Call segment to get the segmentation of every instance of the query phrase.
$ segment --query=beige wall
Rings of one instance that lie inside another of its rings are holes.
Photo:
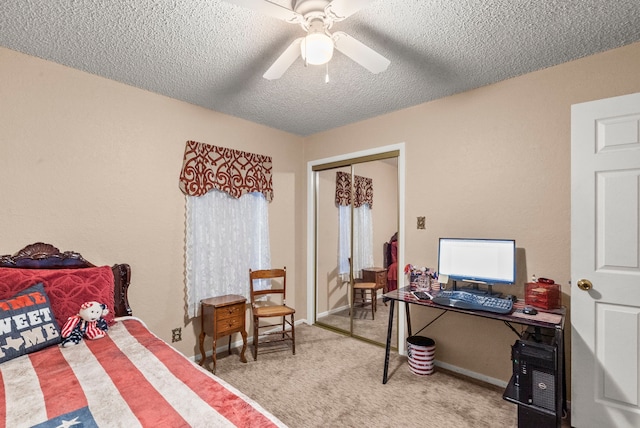
[[[130,298],[135,311],[160,336],[169,340],[172,327],[186,326],[183,341],[175,345],[187,355],[195,354],[199,326],[184,322],[184,198],[176,186],[185,141],[190,139],[274,156],[275,199],[270,208],[273,265],[286,265],[295,284],[297,319],[306,318],[306,235],[306,161],[402,142],[406,142],[406,262],[436,266],[438,236],[514,237],[524,256],[516,289],[521,296],[524,279],[532,274],[550,277],[563,284],[564,300],[568,305],[570,189],[569,176],[570,104],[640,91],[640,43],[635,44],[348,126],[302,138],[137,89],[62,66],[0,48],[0,180],[2,187],[0,253],[7,254],[35,241],[49,242],[64,250],[78,250],[96,264],[131,263],[134,277]],[[509,375],[508,347],[516,337],[503,324],[447,315],[429,333],[438,341],[438,359],[490,377],[507,380]],[[416,216],[427,216],[427,230],[415,230]]]
[[[404,142],[406,149],[405,262],[435,267],[437,260],[437,239],[442,236],[515,238],[519,249],[518,285],[504,290],[522,296],[524,281],[533,274],[552,278],[563,285],[564,304],[569,304],[570,254],[570,106],[576,103],[640,91],[640,42],[628,46],[511,79],[506,81],[305,138],[305,160],[309,161],[396,143]],[[428,334],[436,339],[438,359],[474,372],[505,381],[510,377],[509,347],[517,338],[503,323],[448,314],[431,327]],[[416,230],[416,216],[426,216],[427,230]],[[435,311],[424,310],[421,322],[433,316]]]
[[[0,254],[13,253],[28,244],[38,241],[48,242],[63,250],[77,250],[95,264],[129,263],[133,269],[130,299],[135,314],[144,320],[157,335],[170,340],[172,328],[183,327],[183,340],[174,345],[188,356],[197,354],[196,338],[200,331],[199,322],[186,322],[184,307],[184,197],[177,187],[185,141],[194,140],[273,156],[275,197],[269,208],[273,265],[287,265],[289,278],[305,278],[296,250],[304,216],[295,210],[304,206],[304,170],[302,141],[299,137],[141,90],[9,50],[0,47],[0,178],[2,197],[0,208]],[[304,310],[304,295],[293,292],[289,299]]]

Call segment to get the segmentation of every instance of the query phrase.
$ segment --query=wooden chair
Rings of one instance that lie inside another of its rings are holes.
[[[292,343],[292,351],[295,356],[295,332],[294,319],[295,309],[286,305],[286,266],[283,269],[249,270],[250,282],[250,295],[253,318],[253,359],[257,360],[258,347],[260,338],[280,336],[276,339],[270,339],[264,343],[270,343],[290,340]],[[256,290],[253,282],[257,280],[271,280],[270,289]],[[276,317],[282,317],[281,323],[260,324],[260,318],[274,318]],[[281,280],[282,284],[282,288],[272,288],[274,280]],[[260,329],[277,327],[278,329],[260,332]],[[270,299],[275,297],[275,302]],[[288,315],[291,321],[287,320]],[[289,329],[286,328],[288,323]]]
[[[354,279],[352,299],[352,307],[355,308],[357,304],[363,307],[371,306],[372,319],[375,319],[375,312],[377,309],[376,305],[377,299],[377,291],[378,287],[376,282],[364,282],[359,279]]]
[[[370,306],[372,311],[372,319],[375,319],[376,304],[377,298],[377,284],[374,282],[366,282],[361,279],[354,278],[354,283],[352,289],[350,313],[352,308],[355,308],[357,303],[362,307]],[[351,258],[347,258],[350,265],[351,263]]]

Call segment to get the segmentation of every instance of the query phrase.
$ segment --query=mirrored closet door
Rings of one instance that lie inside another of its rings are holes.
[[[316,252],[315,263],[315,317],[317,324],[373,343],[385,344],[388,324],[389,305],[381,298],[386,289],[395,285],[397,247],[393,243],[397,236],[399,212],[398,207],[398,164],[396,151],[313,167],[315,184],[315,248]],[[395,330],[391,345],[396,346]]]

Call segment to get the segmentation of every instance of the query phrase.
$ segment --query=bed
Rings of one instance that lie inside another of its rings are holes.
[[[0,257],[0,414],[0,427],[253,427],[280,427],[285,425],[242,393],[185,357],[150,331],[140,319],[134,318],[127,298],[131,274],[130,265],[96,266],[75,252],[61,252],[51,244],[37,243],[28,246],[14,254]],[[106,337],[94,340],[82,340],[78,345],[62,347],[59,332],[67,318],[76,314],[83,301],[102,301],[110,311],[104,318],[109,326]]]

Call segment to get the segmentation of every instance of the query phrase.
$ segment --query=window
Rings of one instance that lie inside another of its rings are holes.
[[[228,294],[236,294],[249,297],[249,269],[262,269],[270,267],[270,257],[268,227],[268,203],[273,199],[271,157],[196,142],[187,141],[178,185],[186,196],[186,280],[188,313],[190,317],[197,317],[201,299]]]
[[[229,294],[237,294],[249,298],[249,269],[262,269],[270,267],[270,251],[268,227],[268,203],[261,193],[248,193],[237,200],[224,192],[213,190],[200,197],[187,196],[186,272],[188,309],[191,317],[197,316],[200,299]]]

